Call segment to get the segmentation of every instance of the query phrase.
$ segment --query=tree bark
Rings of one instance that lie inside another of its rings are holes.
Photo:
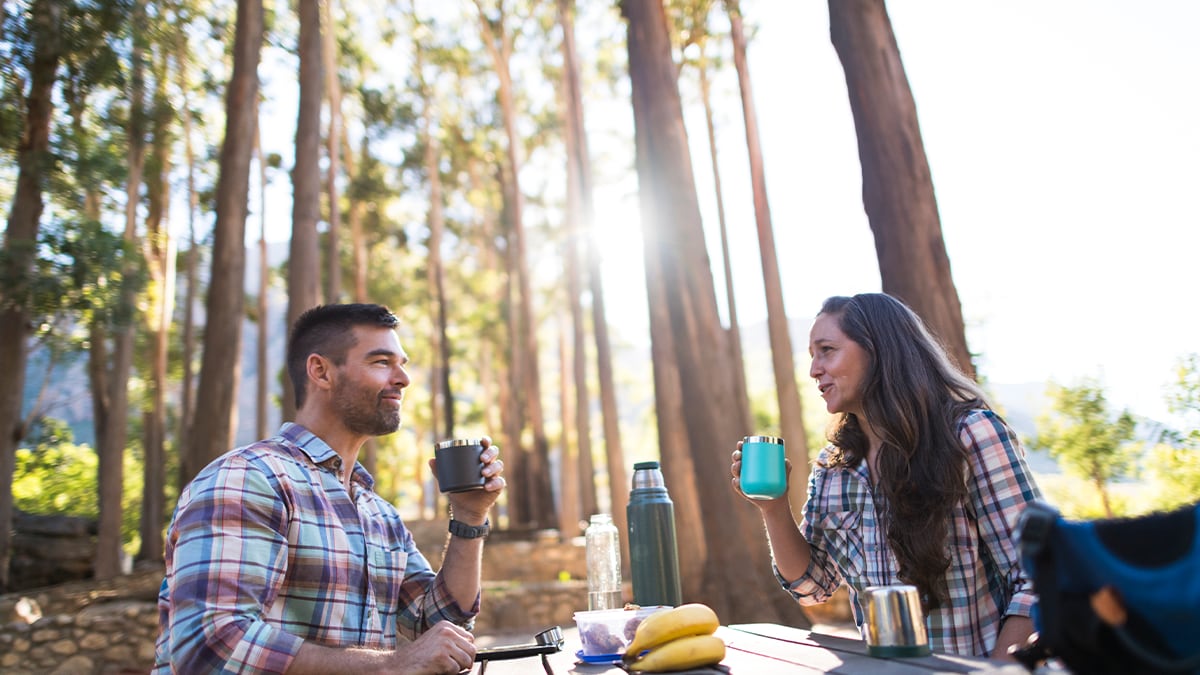
[[[566,69],[568,80],[566,92],[572,127],[576,130],[572,137],[576,148],[573,154],[578,162],[582,221],[581,226],[585,258],[588,270],[587,279],[591,297],[592,328],[596,345],[597,377],[599,387],[606,462],[612,517],[622,537],[622,559],[624,569],[630,569],[626,509],[630,487],[619,423],[612,363],[612,351],[609,337],[599,256],[595,248],[594,239],[598,234],[595,220],[594,197],[591,161],[583,109],[578,60],[574,55],[571,60],[572,66]],[[570,30],[565,32],[571,54],[575,55],[573,20]],[[573,10],[566,15],[569,19],[573,17]]]
[[[972,378],[976,373],[966,341],[960,302],[953,281],[942,232],[932,181],[912,95],[883,0],[829,0],[831,39],[844,68],[857,137],[863,176],[863,201],[874,237],[883,291],[907,303],[925,322],[931,331],[941,340],[954,362]]]
[[[43,193],[48,163],[50,123],[54,105],[52,94],[62,47],[60,39],[61,5],[53,0],[34,0],[30,8],[30,22],[33,28],[33,57],[29,75],[29,91],[25,101],[25,121],[17,151],[18,176],[4,239],[4,273],[8,279],[26,278],[32,272],[41,216],[44,208]],[[8,588],[13,514],[12,486],[16,445],[24,435],[21,423],[21,411],[24,389],[30,316],[25,301],[14,293],[0,308],[0,592]]]
[[[519,400],[524,401],[533,438],[533,446],[527,457],[528,461],[523,477],[528,483],[532,524],[540,528],[553,528],[558,522],[549,475],[549,449],[545,431],[542,403],[537,338],[523,217],[523,198],[519,183],[521,164],[518,150],[519,142],[516,126],[516,111],[509,59],[512,51],[511,36],[507,31],[502,1],[498,19],[489,17],[480,1],[476,0],[483,40],[495,67],[499,83],[498,97],[506,138],[506,160],[504,168],[510,176],[504,183],[508,189],[505,202],[508,211],[516,260],[518,281],[519,337],[513,349],[524,351],[522,386],[513,390],[520,392]]]
[[[328,219],[326,271],[327,290],[325,296],[328,302],[338,302],[341,294],[341,273],[340,240],[341,218],[338,180],[340,172],[340,150],[343,131],[342,110],[342,93],[338,69],[339,53],[333,19],[332,0],[321,0],[321,34],[323,46],[322,53],[329,114],[326,142],[328,162],[326,191],[328,204]]]
[[[128,436],[128,382],[132,367],[135,317],[137,313],[136,292],[131,283],[133,267],[132,261],[125,260],[122,287],[119,297],[118,318],[113,324],[111,360],[107,381],[108,390],[100,411],[103,419],[98,418],[96,439],[98,460],[99,511],[96,555],[93,569],[95,578],[102,580],[114,578],[121,573],[123,459]],[[125,226],[123,238],[132,253],[136,248],[137,213],[144,173],[146,120],[145,109],[145,1],[139,0],[134,3],[132,12],[133,42],[129,98],[130,104],[128,163],[129,173],[126,185]]]
[[[269,315],[269,304],[268,299],[270,275],[266,237],[267,220],[266,213],[266,196],[267,174],[266,158],[262,150],[261,135],[261,112],[256,106],[256,115],[259,119],[255,133],[255,153],[258,159],[259,177],[259,230],[258,253],[259,271],[256,322],[257,335],[256,346],[256,438],[266,438],[268,434],[269,381],[271,376],[268,363]]]
[[[747,61],[746,46],[739,0],[724,0],[730,18],[735,68],[738,75],[749,161],[768,320],[768,328],[782,435],[786,441],[787,453],[797,471],[796,476],[803,481],[806,477],[809,460],[802,405],[796,378],[792,344],[784,300],[765,180],[762,150],[757,123],[757,117]],[[802,512],[806,495],[803,490],[791,490],[790,499],[795,514]]]
[[[433,330],[431,336],[433,359],[431,366],[431,380],[432,429],[435,442],[453,437],[455,424],[453,400],[450,388],[450,350],[445,292],[445,280],[441,251],[445,225],[443,188],[440,169],[441,147],[435,132],[433,114],[434,94],[426,83],[422,71],[424,64],[421,45],[417,45],[415,59],[416,75],[420,92],[424,102],[421,135],[425,150],[424,165],[429,189],[427,219],[429,230],[427,265],[427,278],[431,300]]]
[[[177,56],[177,75],[183,99],[183,105],[180,114],[182,118],[188,206],[187,216],[188,250],[185,262],[185,290],[181,363],[182,370],[180,416],[177,446],[177,453],[180,460],[179,473],[176,477],[177,487],[182,488],[185,481],[189,478],[188,465],[191,444],[190,433],[193,409],[194,391],[195,320],[194,313],[197,293],[198,255],[195,222],[198,200],[195,177],[196,172],[190,97],[191,86],[188,69],[189,61],[186,37],[179,40]]]
[[[233,71],[226,94],[226,130],[221,152],[217,192],[211,279],[206,300],[205,346],[197,392],[197,402],[192,430],[192,455],[184,475],[188,481],[207,464],[232,446],[234,434],[233,414],[240,371],[241,329],[244,305],[245,235],[249,175],[254,136],[257,124],[258,66],[264,29],[264,14],[261,0],[238,0],[234,48]]]
[[[564,260],[572,338],[571,379],[574,385],[573,422],[576,448],[573,466],[567,467],[567,434],[564,426],[564,477],[570,471],[576,480],[570,486],[564,478],[564,511],[568,508],[566,497],[568,489],[574,489],[576,501],[568,505],[572,512],[563,514],[563,537],[577,536],[581,512],[584,518],[599,512],[596,494],[595,477],[591,442],[590,407],[586,361],[586,346],[587,334],[581,297],[583,268],[580,263],[580,250],[583,242],[584,198],[583,166],[590,160],[580,152],[587,152],[586,140],[578,138],[586,133],[581,123],[583,113],[579,80],[579,68],[574,39],[574,0],[557,0],[557,12],[563,35],[561,51],[563,55],[562,117],[567,158],[567,208],[565,222]],[[613,517],[619,531],[624,531],[624,517],[619,521]]]
[[[166,431],[169,341],[173,313],[175,286],[175,245],[168,228],[163,227],[169,213],[170,198],[171,144],[173,138],[167,88],[168,78],[167,49],[161,48],[157,53],[155,72],[155,94],[152,106],[154,114],[150,170],[147,176],[147,192],[148,214],[144,248],[152,283],[147,304],[151,345],[151,407],[143,413],[144,478],[140,530],[141,545],[136,558],[140,561],[162,561],[164,552],[163,531],[165,520],[165,446]]]
[[[317,229],[320,213],[320,148],[321,134],[320,127],[322,92],[321,59],[321,29],[318,2],[298,2],[299,30],[299,75],[300,93],[295,145],[295,160],[292,172],[293,192],[293,221],[289,252],[287,325],[289,329],[304,311],[320,303],[320,255]],[[284,420],[294,420],[296,408],[295,394],[289,381],[284,388]]]
[[[748,430],[750,422],[734,403],[734,370],[717,310],[715,291],[702,228],[662,0],[623,0],[620,8],[628,23],[628,44],[639,180],[653,344],[657,345],[668,333],[673,339],[673,353],[665,354],[655,345],[656,403],[661,418],[681,420],[686,446],[675,445],[679,440],[660,434],[661,452],[669,489],[676,504],[680,532],[702,532],[716,544],[708,547],[700,593],[684,601],[699,600],[712,606],[725,621],[805,621],[802,614],[769,574],[745,576],[743,570],[769,570],[770,566],[766,541],[755,509],[735,498],[725,468],[735,441]],[[696,494],[681,495],[674,467],[691,459]],[[680,393],[681,410],[666,410],[658,400],[660,383]],[[688,509],[698,502],[703,519],[688,523]],[[663,332],[656,308],[665,305],[669,326]]]
[[[729,248],[727,227],[718,157],[710,89],[708,78],[708,63],[704,49],[705,45],[701,43],[701,56],[697,68],[702,102],[704,107],[707,133],[710,151],[710,158],[714,179],[714,187],[722,251],[722,257],[729,322],[728,331],[732,363],[741,366],[736,369],[735,378],[737,405],[743,408],[747,419],[751,418],[748,390],[745,374],[744,354],[734,292],[732,268]]]

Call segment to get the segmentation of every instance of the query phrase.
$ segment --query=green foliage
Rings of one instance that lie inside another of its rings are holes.
[[[1153,447],[1149,453],[1146,474],[1154,488],[1150,497],[1151,504],[1155,510],[1168,510],[1200,500],[1200,452],[1193,448],[1180,448],[1162,444]]]
[[[1085,380],[1077,386],[1069,387],[1052,384],[1049,393],[1052,404],[1051,411],[1038,417],[1037,434],[1032,444],[1034,448],[1046,450],[1069,472],[1092,483],[1100,493],[1101,499],[1108,503],[1107,485],[1130,474],[1133,458],[1129,442],[1133,439],[1135,422],[1128,409],[1115,416],[1109,409],[1103,390],[1094,380]]]
[[[12,493],[15,507],[28,513],[44,515],[67,515],[98,519],[99,511],[97,478],[98,458],[93,448],[72,443],[66,423],[57,420],[42,419],[38,433],[31,439],[34,447],[17,449]],[[126,452],[124,459],[124,480],[122,504],[122,539],[127,550],[136,550],[142,490],[143,468],[140,453]]]
[[[1175,440],[1181,445],[1196,452],[1200,452],[1200,353],[1193,353],[1179,359],[1175,375],[1176,379],[1167,397],[1168,409],[1183,420],[1186,428],[1180,432]]]

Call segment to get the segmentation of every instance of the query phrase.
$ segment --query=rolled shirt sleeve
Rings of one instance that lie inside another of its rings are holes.
[[[283,672],[297,653],[303,639],[264,621],[264,613],[273,607],[288,570],[287,508],[278,498],[278,486],[242,458],[234,456],[206,476],[201,475],[183,495],[169,537],[174,544],[164,588],[171,611],[165,630],[172,668],[178,672],[211,672],[217,670]]]

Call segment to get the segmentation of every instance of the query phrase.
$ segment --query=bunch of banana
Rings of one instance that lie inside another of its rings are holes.
[[[690,669],[718,663],[725,658],[725,645],[722,639],[713,635],[719,625],[718,617],[710,607],[699,603],[691,603],[651,614],[638,625],[632,642],[626,647],[623,658],[631,671],[650,672],[667,672]]]

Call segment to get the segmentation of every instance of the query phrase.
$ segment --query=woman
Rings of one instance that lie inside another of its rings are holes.
[[[1031,586],[1019,566],[1014,527],[1025,504],[1040,497],[1016,434],[990,408],[978,386],[953,366],[943,349],[909,308],[885,293],[827,299],[813,325],[810,338],[811,370],[829,412],[834,414],[828,445],[818,456],[808,484],[808,500],[798,529],[786,495],[770,501],[749,500],[760,509],[770,542],[777,578],[802,605],[825,602],[844,579],[849,587],[857,625],[862,629],[865,613],[857,600],[867,586],[905,583],[917,586],[927,615],[931,648],[941,652],[1007,658],[1007,646],[1022,643],[1034,629],[1029,616],[1033,601]],[[733,486],[740,493],[741,443],[732,455]]]

